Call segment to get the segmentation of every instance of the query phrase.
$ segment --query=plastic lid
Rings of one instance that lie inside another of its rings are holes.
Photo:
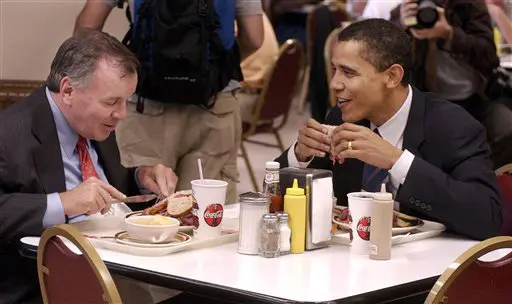
[[[392,193],[386,192],[386,187],[384,183],[381,186],[381,191],[379,192],[374,193],[374,199],[376,200],[391,201],[393,200]]]
[[[266,161],[265,168],[268,169],[279,169],[280,167],[280,163],[278,162],[272,161],[268,161],[267,163]]]
[[[298,187],[298,183],[297,179],[294,179],[293,183],[293,187],[291,188],[287,188],[286,191],[286,195],[299,196],[304,195],[304,189]]]

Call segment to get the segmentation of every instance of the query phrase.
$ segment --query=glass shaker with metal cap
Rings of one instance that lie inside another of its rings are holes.
[[[280,227],[278,221],[278,216],[274,213],[269,214],[265,214],[262,219],[260,235],[260,256],[268,258],[271,258],[279,256],[280,246]]]
[[[265,194],[253,192],[247,192],[240,195],[239,237],[238,242],[238,252],[244,254],[259,255],[261,221],[263,216],[269,212],[269,204],[270,198]]]

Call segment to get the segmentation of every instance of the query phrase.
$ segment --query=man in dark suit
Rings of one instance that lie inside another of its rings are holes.
[[[118,121],[126,116],[126,100],[136,90],[138,61],[116,38],[104,33],[90,30],[66,40],[59,49],[52,63],[50,74],[44,87],[35,91],[32,95],[0,113],[0,270],[0,303],[36,303],[41,302],[35,262],[21,257],[17,252],[17,243],[22,236],[39,236],[43,229],[53,225],[81,220],[115,210],[120,204],[110,206],[110,201],[139,193],[143,189],[165,197],[173,192],[177,179],[171,169],[158,165],[135,168],[124,168],[120,162],[120,157],[113,131]]]
[[[410,85],[411,44],[406,34],[397,26],[382,19],[369,19],[352,24],[341,32],[333,54],[332,63],[335,72],[330,86],[336,92],[338,107],[330,111],[325,124],[338,126],[331,132],[329,126],[310,120],[300,129],[297,142],[277,159],[282,167],[293,166],[328,169],[333,171],[334,192],[340,204],[347,205],[347,193],[364,190],[373,192],[378,191],[383,182],[395,196],[395,208],[412,215],[441,222],[450,230],[476,239],[485,239],[499,234],[502,222],[501,205],[494,173],[490,168],[489,149],[486,141],[484,128],[463,109],[432,94],[419,91]]]

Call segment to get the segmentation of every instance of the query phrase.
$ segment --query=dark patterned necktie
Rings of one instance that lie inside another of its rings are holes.
[[[386,184],[386,188],[389,193],[390,191],[389,175],[387,169],[378,168],[374,166],[365,163],[363,169],[362,185],[362,189],[367,192],[380,192],[381,186],[384,182]],[[380,136],[379,132],[376,127],[373,132]]]

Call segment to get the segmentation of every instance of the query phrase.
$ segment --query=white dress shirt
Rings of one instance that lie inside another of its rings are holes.
[[[391,16],[391,11],[399,5],[401,4],[402,0],[368,0],[364,10],[361,17],[362,19],[379,18],[383,19],[390,20]]]
[[[382,138],[386,140],[396,147],[402,150],[404,132],[406,127],[412,100],[412,89],[410,85],[408,88],[408,94],[405,101],[399,110],[387,121],[379,127],[377,128]],[[404,183],[415,156],[407,150],[404,150],[399,159],[389,171],[389,175],[391,183],[393,196],[396,196],[396,193],[400,185]],[[312,160],[305,162],[299,162],[296,157],[294,148],[296,143],[296,141],[290,148],[287,155],[289,167],[295,167],[306,168]],[[377,127],[371,123],[369,127],[373,130]]]

